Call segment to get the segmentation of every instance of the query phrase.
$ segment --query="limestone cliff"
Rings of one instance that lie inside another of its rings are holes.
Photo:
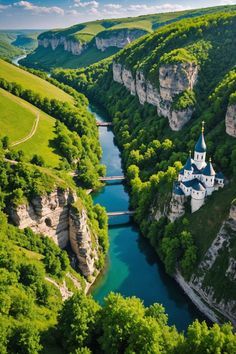
[[[236,137],[236,104],[231,104],[233,105],[229,105],[227,111],[225,120],[226,128],[226,133],[233,137]]]
[[[150,81],[146,79],[144,74],[140,71],[133,73],[123,65],[113,61],[113,80],[125,86],[132,95],[137,95],[139,99],[140,104],[144,104],[146,102],[157,107],[157,115],[166,117],[169,121],[170,128],[175,131],[180,130],[191,118],[194,110],[193,106],[178,110],[173,108],[173,102],[176,96],[187,90],[192,90],[197,80],[198,72],[198,66],[194,63],[183,63],[163,65],[159,67],[159,76],[157,84],[154,86]]]
[[[75,213],[75,207],[73,206],[77,199],[76,194],[67,189],[68,190],[55,189],[54,191],[46,195],[36,197],[26,204],[23,204],[9,210],[9,214],[12,221],[15,225],[22,229],[27,227],[31,228],[34,232],[48,236],[53,239],[56,244],[63,248],[70,244],[77,257],[79,269],[84,276],[87,277],[94,274],[95,268],[95,263],[98,258],[98,242],[96,236],[92,234],[88,225],[88,220],[86,211],[82,206],[79,212]]]
[[[124,48],[125,46],[133,41],[138,38],[147,33],[146,31],[140,29],[136,29],[120,28],[122,29],[110,30],[109,30],[101,32],[95,37],[95,41],[97,49],[104,51],[108,48],[111,47]]]
[[[61,36],[63,37],[50,37],[48,38],[46,37],[42,39],[38,39],[38,45],[39,47],[50,48],[54,50],[60,46],[65,50],[65,51],[70,52],[74,55],[79,55],[84,51],[87,46],[86,43],[82,43],[78,41],[71,39],[65,38],[67,37]]]
[[[170,222],[174,222],[175,220],[179,218],[185,214],[185,210],[184,203],[185,203],[187,198],[183,195],[177,196],[179,195],[173,194],[168,208],[167,211],[166,215],[170,221]]]
[[[235,248],[236,230],[236,206],[232,204],[228,218],[223,224],[216,237],[192,276],[189,282],[185,282],[178,272],[176,276],[176,279],[199,308],[209,315],[209,317],[215,320],[214,316],[220,318],[219,314],[222,315],[229,320],[236,326],[236,304],[235,293],[233,294],[236,284],[236,259],[233,250]],[[207,303],[208,310],[204,310]],[[213,316],[212,314],[214,310],[215,314]],[[214,282],[214,278],[218,280]]]
[[[69,239],[69,222],[68,217],[70,204],[75,201],[76,197],[73,193],[68,190],[55,189],[54,191],[47,195],[39,196],[34,198],[27,204],[23,204],[10,209],[10,217],[15,225],[22,229],[28,227],[30,227],[34,232],[46,235],[53,239],[56,244],[63,249],[67,246]]]
[[[86,212],[84,209],[79,209],[74,207],[70,209],[69,220],[69,236],[70,242],[72,249],[77,256],[78,261],[78,265],[83,275],[87,277],[90,276],[95,275],[94,273],[96,270],[96,261],[98,261],[98,243],[97,238],[92,232],[88,224],[88,220]]]

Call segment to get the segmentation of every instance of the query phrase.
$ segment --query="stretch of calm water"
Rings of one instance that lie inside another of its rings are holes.
[[[93,292],[93,296],[102,304],[103,298],[111,291],[118,292],[125,296],[136,296],[142,299],[145,305],[149,305],[155,302],[163,304],[169,317],[169,324],[175,324],[179,330],[185,330],[192,321],[197,318],[203,320],[204,318],[186,296],[175,281],[165,273],[163,265],[146,239],[141,236],[138,230],[130,221],[128,216],[120,216],[110,218],[109,223],[109,231],[110,247],[109,251],[107,269],[95,285]],[[100,140],[103,151],[102,163],[106,165],[107,169],[107,176],[118,175],[123,175],[119,150],[114,142],[114,135],[110,128],[100,126],[99,130]],[[129,204],[129,197],[125,189],[123,184],[108,184],[98,194],[94,195],[94,202],[103,205],[109,211],[119,211],[128,210]],[[105,121],[106,117],[100,112],[93,107],[89,107],[99,121]]]

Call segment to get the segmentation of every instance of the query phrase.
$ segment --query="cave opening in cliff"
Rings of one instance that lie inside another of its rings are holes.
[[[52,222],[50,218],[46,218],[45,220],[45,224],[49,227],[52,227]]]

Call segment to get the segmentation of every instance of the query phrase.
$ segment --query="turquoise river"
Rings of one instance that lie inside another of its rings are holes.
[[[109,231],[110,247],[108,257],[107,267],[96,283],[92,291],[95,298],[102,303],[104,297],[111,291],[118,292],[125,296],[136,296],[142,299],[145,305],[149,305],[155,302],[163,304],[169,317],[169,324],[174,325],[180,330],[185,330],[190,323],[195,319],[204,320],[203,316],[196,308],[173,279],[165,273],[163,265],[156,255],[146,239],[140,235],[139,231],[131,221],[129,216],[118,216],[109,218]],[[117,176],[123,174],[120,154],[118,149],[114,142],[114,135],[111,129],[107,127],[100,127],[99,132],[100,140],[103,152],[102,163],[106,165],[107,171],[107,176]],[[103,205],[109,211],[124,211],[129,209],[129,196],[123,184],[109,183],[97,194],[93,196],[94,202]],[[106,121],[104,114],[91,106],[91,110],[95,115],[97,120],[102,121]]]

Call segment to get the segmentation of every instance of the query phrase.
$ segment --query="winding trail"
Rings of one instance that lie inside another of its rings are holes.
[[[39,113],[37,113],[36,118],[33,125],[31,130],[29,134],[25,137],[11,144],[11,147],[13,147],[25,142],[33,137],[37,130],[38,125],[40,116]]]

